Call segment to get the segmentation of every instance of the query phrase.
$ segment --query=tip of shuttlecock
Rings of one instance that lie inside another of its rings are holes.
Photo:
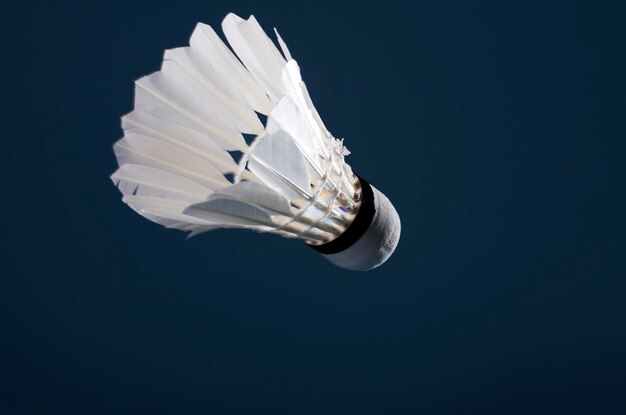
[[[401,225],[399,216],[393,205],[385,195],[359,177],[362,191],[362,198],[360,207],[354,220],[344,233],[335,239],[325,244],[312,247],[332,263],[346,269],[358,271],[365,271],[373,269],[383,264],[393,253],[400,239]]]

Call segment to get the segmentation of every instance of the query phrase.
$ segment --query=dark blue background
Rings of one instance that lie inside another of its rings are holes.
[[[617,10],[570,1],[407,2],[345,3],[248,1],[233,3],[204,1],[186,2],[4,1],[0,7],[2,82],[2,275],[0,279],[0,412],[7,414],[146,413],[456,414],[461,413],[626,414],[626,289],[621,195],[624,191],[623,140],[624,97],[617,88],[624,73],[622,20]],[[111,145],[121,136],[119,117],[133,108],[133,80],[159,68],[163,49],[185,45],[197,20],[217,27],[229,10],[244,16],[254,13],[267,31],[277,26],[297,61],[325,124],[336,136],[346,138],[352,167],[391,198],[402,218],[402,239],[394,257],[382,267],[370,273],[349,273],[333,267],[301,243],[243,231],[217,231],[186,241],[184,234],[147,222],[126,207],[108,177],[117,168]]]

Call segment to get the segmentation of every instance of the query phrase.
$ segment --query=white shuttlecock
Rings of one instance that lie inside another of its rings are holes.
[[[400,220],[393,206],[382,193],[354,174],[343,158],[349,153],[342,143],[328,132],[313,105],[300,75],[299,67],[276,31],[282,54],[264,32],[254,17],[244,20],[230,13],[221,25],[235,56],[210,26],[199,23],[191,36],[189,47],[166,50],[161,70],[135,81],[135,110],[122,118],[124,137],[113,146],[120,167],[111,177],[122,193],[124,202],[141,215],[164,226],[189,231],[193,235],[219,228],[243,228],[303,240],[336,265],[353,270],[368,270],[382,264],[394,251],[400,237]],[[266,126],[262,123],[256,113],[267,115]]]

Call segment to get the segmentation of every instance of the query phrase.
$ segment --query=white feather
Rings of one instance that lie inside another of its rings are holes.
[[[144,217],[167,228],[177,229],[190,232],[189,237],[205,232],[223,227],[221,225],[212,223],[206,220],[183,214],[182,212],[186,206],[176,201],[165,200],[141,196],[124,196],[123,201],[135,211]]]
[[[139,111],[134,111],[122,118],[122,126],[126,133],[134,133],[143,135],[166,141],[181,147],[182,148],[205,159],[211,163],[223,173],[231,173],[237,170],[237,164],[229,154],[218,146],[204,134],[189,128],[178,125],[172,123],[161,119],[150,114]]]
[[[184,202],[196,202],[207,198],[212,192],[210,189],[188,179],[166,171],[143,165],[129,164],[124,164],[110,177],[124,195],[135,195],[157,197],[163,199],[169,199]]]
[[[139,134],[128,134],[115,144],[114,148],[119,164],[141,164],[170,172],[186,178],[213,190],[220,189],[230,184],[219,170],[205,160],[177,146],[170,143]]]
[[[274,31],[284,56],[287,61],[289,61],[293,59],[287,46],[280,35],[277,29],[275,28],[274,27]]]
[[[284,96],[272,111],[268,119],[267,128],[268,135],[283,131],[289,134],[295,141],[312,165],[320,169],[320,156],[324,153],[317,144],[320,140],[315,136],[316,130],[312,129],[308,121],[301,111],[289,96]]]
[[[271,111],[272,105],[264,91],[236,57],[232,53],[211,27],[202,23],[198,23],[190,39],[190,46],[203,55],[209,60],[215,69],[228,83],[231,88],[236,88],[252,107],[256,111],[267,115]]]
[[[286,64],[282,74],[282,82],[285,93],[285,95],[290,97],[295,104],[306,121],[309,130],[313,139],[314,139],[322,153],[328,156],[327,150],[329,138],[327,133],[318,122],[315,115],[315,109],[305,95],[304,83],[301,78],[299,66],[296,61],[292,60]]]
[[[234,150],[245,151],[247,146],[241,134],[213,103],[182,79],[167,75],[163,72],[157,72],[136,81],[135,104],[135,109],[146,112],[167,120],[205,133],[221,147],[227,150]]]
[[[265,185],[251,182],[241,182],[220,190],[214,193],[215,197],[222,197],[242,201],[266,210],[268,214],[273,214],[277,213],[286,216],[291,216],[292,212],[290,208],[290,203],[288,199]]]
[[[258,177],[275,190],[290,199],[308,198],[311,181],[310,173],[305,158],[293,139],[287,132],[279,130],[269,136],[255,147],[251,153],[248,163],[248,168]]]
[[[281,74],[285,61],[253,16],[246,21],[231,13],[222,21],[222,29],[231,46],[248,70],[263,88],[273,102],[277,102],[282,95]]]
[[[266,211],[258,207],[242,201],[221,197],[213,197],[205,201],[190,205],[183,212],[184,214],[209,221],[222,224],[227,226],[250,227],[275,227]]]
[[[241,95],[237,89],[233,88],[215,71],[210,63],[202,54],[188,47],[174,49],[165,51],[164,57],[165,61],[162,67],[162,72],[185,81],[191,86],[203,92],[206,98],[214,105],[242,132],[252,134],[262,134],[264,129],[253,109]],[[176,65],[168,64],[172,62]]]

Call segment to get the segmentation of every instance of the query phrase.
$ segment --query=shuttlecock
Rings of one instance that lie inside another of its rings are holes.
[[[353,270],[368,270],[382,264],[394,251],[400,237],[400,220],[392,204],[383,194],[354,173],[344,159],[348,152],[343,143],[328,132],[313,105],[300,75],[299,67],[276,31],[282,54],[264,32],[254,17],[244,20],[231,13],[222,22],[223,31],[237,58],[209,25],[198,24],[191,37],[189,47],[166,50],[161,70],[135,81],[135,110],[122,118],[124,137],[113,146],[120,167],[111,177],[122,193],[124,202],[141,215],[159,224],[197,234],[219,228],[243,228],[303,240],[336,265]],[[267,115],[266,126],[262,124],[257,113]]]

